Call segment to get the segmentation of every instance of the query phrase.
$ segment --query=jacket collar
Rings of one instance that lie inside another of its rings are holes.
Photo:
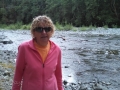
[[[34,50],[36,50],[36,49],[34,45],[34,38],[28,42],[30,48]],[[51,47],[50,46],[51,51],[54,47],[55,49],[55,44],[50,40],[49,39]]]
[[[28,42],[29,47],[34,50],[36,50],[35,46],[34,45],[34,38]]]

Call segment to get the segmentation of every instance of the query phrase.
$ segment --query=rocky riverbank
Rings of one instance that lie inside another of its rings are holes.
[[[0,61],[0,90],[11,90],[13,75],[15,64],[16,52],[6,50],[4,51],[0,51],[0,58],[1,56]],[[66,90],[110,90],[108,89],[107,88],[108,85],[109,87],[110,83],[108,83],[102,82],[96,79],[96,80],[91,81],[93,82],[86,82],[84,83],[80,82],[76,83],[72,82],[68,82],[67,80],[63,80],[63,85],[65,89]],[[65,68],[70,68],[66,66],[65,66]]]
[[[120,33],[116,30],[110,29],[109,31],[107,30],[103,30],[102,28],[98,28],[98,30],[92,31],[94,30],[88,31],[75,31],[77,32],[71,31],[56,31],[54,36],[50,39],[52,40],[60,46],[62,50],[62,59],[63,79],[63,83],[65,90],[120,90],[120,75],[119,77],[120,71],[120,43]],[[31,39],[30,31],[26,30],[19,30],[14,31],[12,30],[0,30],[0,90],[11,90],[13,75],[14,74],[15,62],[17,52],[17,48],[20,43],[25,41]]]

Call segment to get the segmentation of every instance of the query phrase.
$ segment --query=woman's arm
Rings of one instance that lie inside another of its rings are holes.
[[[61,49],[58,57],[58,62],[55,73],[57,81],[58,89],[59,90],[65,90],[63,89],[62,80],[62,73],[61,60]]]
[[[25,56],[24,47],[23,46],[19,46],[18,51],[16,63],[16,66],[14,76],[12,88],[12,90],[20,90],[21,86],[21,83],[24,70],[25,66]]]

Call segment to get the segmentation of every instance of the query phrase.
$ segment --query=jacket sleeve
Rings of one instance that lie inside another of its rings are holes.
[[[57,81],[58,89],[59,90],[65,90],[63,89],[62,78],[62,73],[61,60],[61,49],[58,57],[58,62],[55,73]]]
[[[22,78],[25,66],[25,56],[24,47],[23,46],[19,46],[18,48],[18,52],[17,57],[15,70],[14,77],[13,81],[12,90],[20,90],[22,81]]]

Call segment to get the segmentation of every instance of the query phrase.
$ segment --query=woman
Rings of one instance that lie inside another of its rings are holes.
[[[44,15],[42,16],[37,16],[37,17],[33,19],[33,21],[31,25],[31,33],[33,37],[33,39],[29,41],[25,42],[20,45],[18,49],[18,53],[17,57],[16,66],[13,83],[12,90],[63,90],[62,83],[62,77],[61,60],[61,51],[59,47],[53,42],[50,39],[54,32],[55,28],[53,23],[51,19],[48,17]]]

